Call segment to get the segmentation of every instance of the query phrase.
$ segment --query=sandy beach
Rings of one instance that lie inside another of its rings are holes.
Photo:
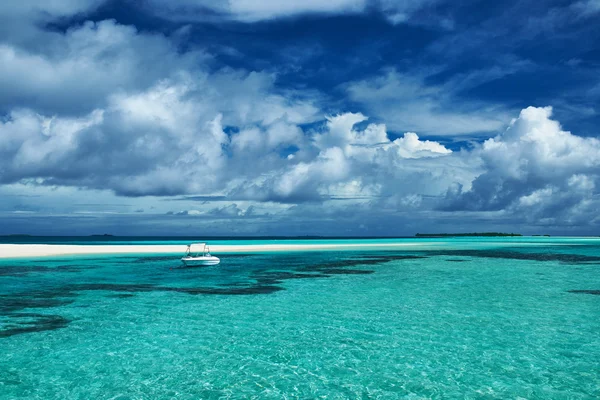
[[[37,244],[0,244],[0,258],[24,258],[69,255],[127,254],[184,254],[187,245],[71,245]],[[239,245],[210,245],[211,252],[216,253],[274,252],[283,251],[308,251],[378,249],[387,248],[391,249],[403,247],[423,245],[422,241],[412,243],[391,243],[349,244],[273,244]]]

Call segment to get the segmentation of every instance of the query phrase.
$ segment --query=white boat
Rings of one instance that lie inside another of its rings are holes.
[[[216,265],[220,263],[220,259],[210,254],[209,246],[204,243],[194,243],[187,246],[186,255],[180,259],[187,266],[205,266]],[[193,252],[192,246],[197,249],[202,251]]]

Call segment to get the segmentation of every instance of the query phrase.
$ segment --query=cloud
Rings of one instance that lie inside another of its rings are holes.
[[[261,1],[245,0],[230,0],[226,2],[217,2],[206,0],[175,0],[168,2],[164,2],[157,0],[148,0],[145,5],[156,15],[165,18],[181,21],[234,20],[248,23],[307,15],[338,15],[363,13],[376,10],[382,14],[392,24],[408,22],[412,15],[424,8],[435,4],[439,0],[410,0],[401,2],[393,0],[332,0],[328,1],[312,0],[291,0],[285,1],[265,0]]]
[[[286,17],[301,14],[315,13],[324,14],[361,12],[365,7],[365,0],[334,0],[326,2],[315,0],[294,0],[285,2],[269,0],[260,2],[249,0],[230,0],[228,12],[235,18],[246,21],[254,21],[282,17]]]
[[[0,181],[7,183],[29,178],[40,178],[44,184],[63,185],[76,185],[90,188],[111,189],[122,195],[170,195],[190,193],[209,193],[223,188],[229,181],[229,177],[242,177],[258,173],[260,168],[248,168],[247,159],[248,148],[240,147],[239,134],[229,137],[223,130],[223,124],[239,126],[256,126],[265,145],[252,154],[263,154],[278,163],[286,159],[276,151],[284,145],[296,143],[299,129],[292,124],[289,132],[286,128],[289,120],[301,122],[312,121],[311,109],[304,115],[297,112],[298,108],[306,110],[305,102],[294,103],[293,99],[270,94],[270,87],[255,83],[263,80],[255,73],[246,75],[228,72],[200,79],[184,74],[173,80],[164,80],[141,92],[118,93],[108,97],[106,107],[97,109],[82,117],[49,117],[27,109],[15,110],[0,125]],[[226,155],[225,146],[233,152],[233,158]],[[262,99],[274,107],[268,107],[255,99]],[[220,85],[221,79],[227,79],[228,85]],[[278,135],[277,130],[285,130],[285,134]],[[232,103],[238,105],[237,109],[230,108]]]
[[[45,49],[29,49],[10,44],[0,44],[0,85],[4,88],[0,94],[0,109],[8,110],[21,107],[33,108],[44,113],[80,114],[106,105],[107,97],[119,91],[142,90],[151,86],[158,80],[176,76],[183,71],[195,71],[208,57],[202,52],[193,50],[181,55],[174,43],[163,35],[140,33],[134,27],[120,25],[111,20],[96,23],[90,22],[68,29],[64,35],[53,35],[52,45]]]
[[[227,136],[223,130],[223,114],[217,114],[211,121],[202,97],[194,97],[195,90],[190,82],[163,82],[149,90],[131,95],[114,95],[107,108],[96,110],[85,117],[73,118],[46,117],[27,110],[12,112],[8,121],[0,125],[1,182],[7,183],[27,181],[41,185],[61,185],[111,190],[122,196],[170,196],[186,194],[226,192],[229,199],[293,203],[338,198],[374,198],[382,194],[407,195],[413,189],[428,194],[441,194],[447,188],[438,186],[455,172],[454,180],[460,181],[471,173],[458,173],[454,167],[441,168],[441,164],[427,161],[451,155],[452,151],[437,142],[420,140],[416,134],[410,132],[393,141],[388,138],[384,124],[369,124],[363,129],[355,129],[355,125],[367,119],[361,114],[346,113],[328,118],[323,130],[304,132],[297,126],[279,121],[264,125],[259,117],[255,126]],[[293,157],[281,150],[291,145],[297,146]]]
[[[57,36],[53,32],[49,32],[44,29],[46,24],[65,19],[78,15],[84,15],[92,12],[107,0],[52,0],[46,1],[24,0],[22,1],[6,1],[0,2],[0,42],[7,42],[16,43],[32,48],[43,49],[52,45],[52,37]]]
[[[52,45],[47,48],[36,48],[6,43],[0,44],[0,83],[3,87],[0,97],[0,110],[7,110],[0,124],[0,183],[11,183],[29,180],[34,184],[75,186],[91,189],[109,189],[126,196],[165,195],[207,193],[222,189],[232,182],[273,168],[288,156],[278,154],[290,146],[298,146],[304,139],[298,124],[315,122],[318,110],[315,98],[297,91],[275,89],[275,74],[231,69],[209,70],[205,53],[192,49],[182,53],[178,48],[177,41],[161,34],[141,33],[136,28],[109,21],[89,22],[67,29],[64,33],[48,32]],[[261,154],[267,159],[255,167],[247,168],[248,163],[258,159]],[[239,133],[225,134],[226,127],[234,127]]]
[[[368,124],[364,129],[356,128],[358,124],[367,121],[367,117],[359,113],[344,113],[327,118],[324,128],[312,133],[312,141],[304,145],[286,165],[279,169],[271,171],[267,178],[245,182],[234,190],[231,195],[236,198],[252,199],[258,201],[272,201],[296,203],[303,202],[320,202],[326,199],[337,198],[360,198],[373,199],[384,193],[402,194],[409,191],[407,181],[420,179],[424,176],[440,175],[438,167],[425,160],[449,155],[453,152],[437,142],[420,140],[416,134],[408,133],[402,138],[391,141],[388,137],[384,124]],[[433,191],[437,194],[443,193],[447,187],[441,189],[434,182],[437,178],[428,179],[428,192]],[[425,189],[421,184],[411,190]]]
[[[169,213],[174,218],[195,215],[226,222],[219,229],[231,228],[238,232],[283,232],[273,227],[282,222],[290,234],[304,234],[317,231],[322,234],[333,233],[331,226],[334,221],[338,234],[348,231],[358,235],[357,226],[370,234],[396,232],[394,226],[401,226],[404,234],[433,229],[450,228],[459,221],[468,220],[471,229],[484,224],[502,231],[527,222],[527,232],[539,233],[536,229],[552,233],[559,228],[580,227],[579,233],[599,222],[600,140],[580,137],[563,130],[551,116],[552,109],[530,107],[523,110],[502,134],[486,141],[471,151],[464,150],[452,152],[437,142],[420,139],[410,132],[392,142],[381,124],[368,124],[365,116],[356,112],[330,116],[323,125],[303,134],[308,140],[301,141],[295,158],[290,160],[274,148],[271,161],[261,166],[263,172],[257,174],[252,163],[239,163],[231,142],[216,140],[212,151],[220,155],[222,164],[202,164],[204,157],[190,159],[189,165],[176,158],[171,163],[174,173],[167,177],[156,175],[149,163],[119,174],[120,183],[102,176],[102,171],[71,176],[41,177],[39,172],[32,172],[18,184],[7,185],[21,188],[38,182],[33,193],[44,193],[43,181],[61,181],[60,191],[71,198],[79,196],[76,190],[65,192],[64,185],[98,187],[129,195],[171,184],[175,190],[150,194],[166,195],[215,187],[225,191],[224,205],[217,207],[182,198],[180,211]],[[42,160],[68,158],[75,150],[64,143],[78,144],[77,132],[84,132],[103,122],[110,110],[105,110],[103,115],[93,115],[77,120],[44,121],[37,123],[50,142],[37,152],[22,143],[16,147],[28,149],[27,160]],[[31,208],[37,201],[21,197],[6,207],[7,211],[35,209],[43,214],[47,209]],[[133,192],[123,192],[123,184],[147,178],[148,187],[140,186]],[[234,227],[232,221],[252,216],[252,228]],[[218,139],[221,131],[218,119],[201,131],[201,135],[211,135],[207,130],[216,129]],[[58,126],[66,136],[57,147],[51,141]],[[181,139],[175,134],[160,147],[177,147]],[[258,128],[260,143],[267,143],[269,134],[265,128]],[[141,203],[126,199],[132,216]],[[207,187],[196,181],[211,176],[217,177]],[[29,119],[17,119],[25,126],[37,126]],[[103,162],[110,170],[119,158]],[[137,157],[134,149],[126,147],[126,155]],[[77,171],[85,167],[65,161]],[[164,201],[163,214],[173,203]],[[201,224],[207,229],[218,229],[206,222]],[[168,222],[187,230],[174,219]],[[9,146],[1,141],[0,147],[4,152]],[[94,210],[93,218],[102,218]],[[54,207],[61,203],[57,196]],[[179,108],[187,108],[169,100]],[[238,180],[226,179],[238,175]]]
[[[168,2],[157,0],[146,0],[137,4],[158,17],[178,21],[214,21],[231,20],[249,23],[308,15],[338,15],[366,13],[376,9],[392,24],[408,23],[413,15],[436,4],[440,0],[408,0],[400,2],[393,0],[332,0],[325,2],[318,0],[293,0],[283,1],[265,0],[261,1],[243,0],[214,1],[206,0],[172,0]],[[92,12],[102,5],[108,3],[108,0],[56,0],[43,2],[28,0],[19,2],[6,2],[0,5],[0,15],[11,16],[4,21],[8,23],[17,20],[20,22],[12,27],[22,28],[26,25],[31,29],[37,23],[78,15],[84,15]],[[450,20],[444,18],[442,25],[449,26]]]
[[[385,121],[390,128],[397,131],[414,131],[432,135],[471,135],[497,131],[503,127],[509,120],[507,112],[501,108],[492,106],[475,101],[457,101],[454,95],[456,82],[452,82],[446,85],[425,85],[425,75],[419,76],[398,73],[395,69],[388,69],[382,75],[348,83],[344,88],[350,99],[362,105],[375,116]]]
[[[136,28],[112,20],[80,22],[104,4],[102,0],[25,1],[0,4],[0,196],[0,213],[12,215],[3,221],[20,221],[14,211],[32,211],[61,220],[76,212],[81,233],[91,220],[103,227],[124,225],[110,214],[129,216],[142,233],[146,219],[170,223],[188,233],[193,215],[213,221],[203,227],[241,232],[289,226],[289,233],[310,233],[314,227],[331,232],[393,233],[398,225],[413,232],[425,227],[420,220],[432,217],[450,226],[467,217],[479,224],[526,222],[531,225],[582,226],[597,223],[600,156],[598,140],[568,133],[551,117],[551,108],[526,108],[511,124],[509,119],[517,114],[510,102],[503,106],[466,96],[483,85],[523,71],[536,71],[536,63],[507,54],[529,39],[560,30],[576,17],[583,29],[593,30],[586,22],[597,10],[596,1],[582,1],[570,6],[547,10],[527,20],[498,18],[454,34],[435,32],[434,44],[410,59],[413,65],[397,63],[375,75],[357,75],[366,71],[352,68],[354,80],[338,87],[346,97],[335,103],[316,90],[295,85],[295,69],[304,73],[302,84],[313,82],[306,63],[294,62],[289,71],[274,65],[264,72],[224,66],[220,55],[209,55],[211,48],[234,55],[236,65],[244,65],[226,40],[208,45],[208,50],[196,46],[193,30],[180,27],[172,20],[209,21],[238,29],[231,21],[251,23],[303,16],[361,15],[385,17],[392,24],[418,24],[444,10],[434,1],[349,0],[276,2],[181,0],[166,2],[151,0],[135,4],[170,22],[164,23],[173,33],[151,32],[163,26]],[[594,109],[559,98],[552,102],[563,123],[570,123],[568,115],[595,115]],[[588,52],[594,41],[587,40],[564,60],[581,59],[569,67],[592,75]],[[494,137],[461,149],[445,147],[454,137]],[[469,69],[446,66],[451,55],[472,55]],[[322,57],[338,56],[326,44],[315,43],[320,55],[311,59],[318,68]],[[501,37],[500,45],[487,49],[492,37]],[[446,29],[454,29],[452,13],[448,11]],[[439,66],[421,68],[431,56]],[[590,98],[599,91],[593,84],[587,86]],[[243,226],[235,221],[251,217],[253,222]],[[519,3],[507,15],[519,10],[526,6]],[[566,43],[576,35],[562,35]],[[46,220],[44,233],[52,231]],[[332,108],[340,114],[327,115]]]
[[[426,140],[427,141],[420,141],[418,135],[413,132],[406,132],[403,138],[396,139],[393,143],[397,146],[399,155],[404,158],[435,157],[452,153],[452,151],[446,148],[438,142]]]
[[[409,22],[412,16],[416,13],[425,8],[425,9],[440,2],[439,0],[406,0],[402,1],[392,0],[380,0],[374,2],[388,21],[394,25]],[[446,18],[439,21],[441,26],[447,29],[452,28],[453,23],[450,19]],[[431,18],[431,14],[429,13],[428,17]]]
[[[578,1],[571,6],[583,14],[581,15],[588,16],[600,12],[600,0],[583,0],[585,1]]]
[[[233,218],[237,218],[251,215],[253,211],[253,207],[250,207],[245,210],[241,209],[236,203],[231,203],[231,204],[224,206],[214,208],[206,212],[207,216],[215,218],[222,218],[226,219]]]
[[[2,15],[10,15],[14,17],[25,16],[32,19],[49,19],[61,17],[71,16],[78,13],[87,12],[99,6],[104,0],[57,0],[49,1],[24,0],[20,1],[12,1],[2,2],[0,9]]]
[[[0,125],[0,179],[4,184],[22,182],[37,185],[71,186],[113,191],[120,196],[168,196],[203,193],[226,193],[226,199],[285,202],[321,201],[328,198],[374,198],[385,192],[408,194],[409,188],[402,188],[401,180],[421,180],[423,176],[434,176],[433,180],[442,181],[449,178],[428,160],[448,156],[453,153],[437,142],[420,140],[414,132],[392,141],[388,137],[383,124],[370,124],[359,130],[356,125],[367,120],[363,114],[348,113],[329,117],[323,127],[305,132],[299,126],[287,121],[286,107],[282,105],[282,115],[274,119],[261,116],[261,107],[252,110],[252,119],[220,113],[219,101],[206,93],[218,89],[182,76],[178,81],[165,80],[142,92],[109,96],[107,108],[97,109],[83,117],[48,117],[27,109],[15,110]],[[238,133],[225,134],[223,126],[225,119],[242,125]],[[444,190],[430,181],[426,193],[442,194]],[[243,89],[243,79],[235,85]],[[411,189],[426,187],[424,182]]]
[[[443,207],[448,210],[472,210],[476,211],[497,210],[509,210],[538,218],[547,217],[573,219],[572,213],[598,207],[598,202],[595,198],[600,171],[600,139],[579,137],[563,130],[558,122],[551,119],[552,107],[537,108],[529,107],[522,110],[520,114],[501,135],[485,141],[477,152],[482,161],[485,172],[476,178],[469,189],[456,188],[448,193],[447,204]]]
[[[108,189],[125,196],[165,195],[211,193],[280,167],[293,149],[303,145],[305,137],[298,125],[317,121],[318,113],[315,97],[293,90],[276,88],[275,74],[231,69],[209,70],[205,53],[192,49],[181,53],[176,41],[161,34],[140,33],[133,27],[110,21],[90,22],[67,29],[64,33],[48,32],[52,45],[47,48],[31,48],[7,42],[0,44],[0,82],[4,88],[0,96],[0,110],[6,110],[0,124],[0,183],[27,182],[32,184],[74,186],[90,189]]]
[[[248,0],[232,0],[225,2],[218,2],[203,0],[176,0],[169,2],[164,2],[157,0],[149,0],[146,4],[149,9],[157,15],[166,18],[183,21],[219,19],[231,19],[246,22],[251,22],[307,14],[325,14],[354,13],[364,11],[366,0],[334,0],[327,2],[315,0],[292,0],[284,2],[269,0],[259,2]]]

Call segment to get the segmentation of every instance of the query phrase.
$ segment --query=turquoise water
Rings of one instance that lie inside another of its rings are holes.
[[[394,251],[344,251],[243,254],[223,254],[220,267],[181,268],[175,255],[149,255],[39,258],[34,260],[0,260],[0,399],[119,399],[322,398],[335,399],[358,398],[587,399],[600,398],[600,240],[568,238],[416,239],[427,244]]]

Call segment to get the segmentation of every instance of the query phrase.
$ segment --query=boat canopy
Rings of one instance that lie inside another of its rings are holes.
[[[192,243],[187,246],[186,255],[190,255],[191,256],[193,252],[197,255],[200,254],[204,255],[204,254],[208,253],[208,246],[204,243]]]

